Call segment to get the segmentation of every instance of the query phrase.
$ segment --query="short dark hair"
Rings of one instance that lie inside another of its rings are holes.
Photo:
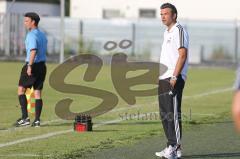
[[[34,12],[28,12],[26,13],[25,13],[24,17],[28,17],[32,20],[35,21],[35,24],[37,27],[40,20],[40,18],[38,14]]]
[[[176,18],[177,20],[178,13],[176,8],[173,4],[169,3],[165,3],[161,5],[160,9],[170,8],[172,12],[172,14],[176,14]]]

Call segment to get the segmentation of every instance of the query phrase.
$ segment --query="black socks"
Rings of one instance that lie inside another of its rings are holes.
[[[22,119],[26,119],[28,117],[27,106],[27,102],[26,95],[19,95],[19,102],[21,106],[22,114]]]
[[[26,119],[28,117],[27,106],[27,102],[26,95],[19,95],[19,102],[21,106],[22,114],[22,119]],[[42,109],[43,104],[42,99],[36,99],[35,102],[35,121],[38,121],[36,120],[40,121],[40,117]]]
[[[42,109],[42,105],[43,105],[42,99],[36,99],[35,102],[35,121],[40,121],[40,117]]]

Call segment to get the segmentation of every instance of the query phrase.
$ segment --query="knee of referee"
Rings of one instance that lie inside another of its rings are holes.
[[[41,99],[41,90],[34,90],[34,93],[35,99]]]
[[[25,94],[26,88],[22,87],[23,86],[18,86],[18,95],[22,95]]]

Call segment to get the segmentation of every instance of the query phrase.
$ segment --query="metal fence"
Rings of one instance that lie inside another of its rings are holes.
[[[130,55],[144,59],[158,60],[161,49],[163,34],[165,28],[161,23],[160,19],[140,19],[136,20],[120,19],[105,20],[101,19],[83,19],[65,18],[65,57],[84,52],[85,53],[89,53],[109,55],[115,52],[123,52]],[[214,62],[218,62],[237,63],[239,56],[239,40],[240,34],[239,29],[239,25],[237,21],[203,21],[180,19],[180,23],[188,30],[190,38],[190,43],[189,54],[191,63]],[[9,14],[6,15],[0,14],[0,57],[9,59],[23,59],[25,52],[24,41],[26,33],[23,24],[23,15]],[[42,17],[39,28],[46,33],[48,40],[48,57],[55,57],[55,62],[60,50],[60,17]],[[120,48],[117,48],[111,52],[104,50],[104,44],[108,41],[114,41],[118,43],[124,39],[132,40],[132,47],[124,50]]]

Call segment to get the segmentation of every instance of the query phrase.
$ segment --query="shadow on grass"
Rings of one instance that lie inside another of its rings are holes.
[[[116,130],[110,129],[112,130],[94,130],[91,132],[118,132],[122,130]]]
[[[184,124],[197,125],[213,124],[227,124],[232,123],[234,122],[229,120],[223,121],[205,121],[201,120],[203,121],[197,121],[194,120],[190,121],[183,121]]]
[[[117,123],[110,123],[106,125],[147,125],[150,124],[148,125],[157,124],[157,125],[161,124],[160,121],[142,121],[132,122],[130,119],[129,121],[131,122],[129,122],[125,123],[127,122]]]
[[[72,126],[73,129],[73,123],[57,123],[51,124],[53,123],[49,124],[45,124],[40,126],[43,127],[52,127],[67,126]],[[99,130],[95,130],[93,127],[93,131],[89,131],[92,132],[117,132],[122,130],[115,130],[117,129],[113,130],[114,129],[101,130],[97,129]]]
[[[207,158],[229,158],[236,157],[240,157],[240,152],[236,153],[220,153],[210,154],[196,155],[183,156],[182,159],[193,159],[198,158],[196,159],[200,158],[198,159]]]
[[[41,127],[50,127],[63,126],[73,126],[73,121],[72,123],[68,122],[64,123],[54,123],[41,125]]]
[[[4,131],[8,130],[8,128],[0,128],[0,131]]]
[[[140,121],[142,122],[138,122],[124,123],[113,123],[103,124],[106,125],[140,125],[155,124],[160,124],[159,120],[158,122],[148,122]],[[66,126],[73,126],[73,122],[71,123],[67,123],[68,122],[64,123],[54,123],[41,125],[41,127],[51,127]],[[95,125],[100,125],[103,123],[93,123],[93,127]]]

